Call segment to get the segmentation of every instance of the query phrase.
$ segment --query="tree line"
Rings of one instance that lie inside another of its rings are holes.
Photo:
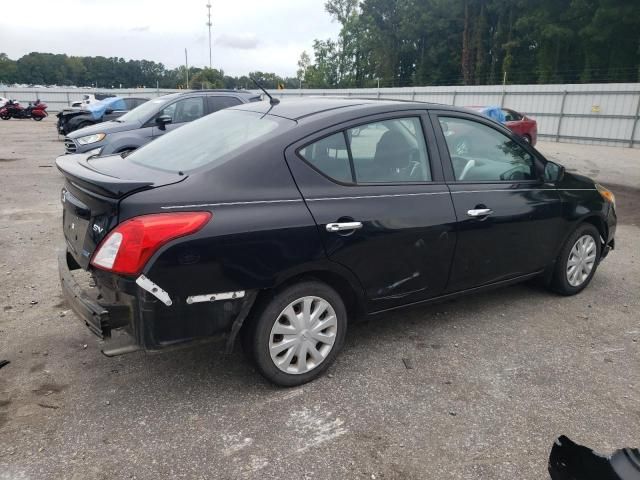
[[[136,87],[187,88],[187,72],[184,66],[169,70],[161,63],[145,60],[127,60],[116,57],[80,57],[57,54],[32,52],[16,60],[12,60],[4,53],[0,53],[0,84],[59,85],[89,86],[99,88],[131,88]],[[196,89],[205,88],[255,88],[251,76],[269,88],[277,88],[281,86],[288,88],[300,87],[297,78],[284,78],[272,73],[256,71],[243,76],[235,77],[227,75],[222,70],[196,67],[189,67],[188,76],[189,82],[188,87]]]
[[[552,83],[635,82],[640,80],[640,2],[636,0],[327,0],[325,10],[342,26],[337,39],[318,39],[314,40],[312,56],[303,51],[298,64],[298,77],[307,87],[358,87],[422,85],[473,85],[511,83]]]

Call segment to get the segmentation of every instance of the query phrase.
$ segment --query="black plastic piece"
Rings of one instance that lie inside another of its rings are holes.
[[[77,266],[68,264],[68,260],[69,256],[65,250],[58,255],[60,281],[64,297],[67,302],[76,315],[85,322],[89,329],[100,338],[110,337],[112,328],[118,327],[128,323],[128,319],[130,315],[130,311],[128,307],[121,305],[102,305],[89,296],[85,292],[71,275],[70,270]]]
[[[639,449],[624,448],[616,451],[610,456],[601,455],[586,447],[576,443],[565,436],[560,436],[554,443],[550,455],[548,468],[552,480],[640,480],[640,453]]]

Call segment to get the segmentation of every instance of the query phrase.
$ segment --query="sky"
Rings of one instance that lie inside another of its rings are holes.
[[[188,50],[189,65],[203,67],[209,64],[206,0],[2,0],[0,19],[0,50],[14,60],[30,52],[65,53],[69,55],[120,57],[127,59],[144,59],[160,62],[171,69],[184,63],[184,48]],[[223,69],[226,74],[236,76],[259,70],[286,76],[295,76],[297,61],[303,49],[311,54],[313,39],[336,38],[340,27],[324,10],[325,0],[252,0],[234,1],[211,0],[212,14],[213,67]]]

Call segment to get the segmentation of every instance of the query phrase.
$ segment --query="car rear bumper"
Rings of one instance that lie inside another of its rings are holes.
[[[103,339],[111,337],[112,329],[129,323],[131,316],[130,309],[124,305],[105,305],[98,302],[94,295],[83,289],[71,274],[71,270],[79,268],[70,257],[65,249],[58,255],[58,262],[60,281],[63,295],[68,304],[74,312],[94,334]]]
[[[99,271],[93,272],[97,288],[83,288],[71,272],[81,268],[65,248],[58,256],[59,277],[64,298],[74,312],[94,334],[104,341],[102,350],[108,357],[142,349],[154,351],[180,344],[227,335],[229,339],[227,349],[231,347],[233,341],[255,300],[255,292],[250,292],[244,297],[237,300],[213,301],[194,303],[176,297],[167,305],[137,284],[135,280]],[[117,335],[111,335],[117,329]]]

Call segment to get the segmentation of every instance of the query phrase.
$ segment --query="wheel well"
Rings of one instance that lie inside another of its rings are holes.
[[[258,305],[262,304],[275,294],[274,293],[296,283],[307,280],[316,280],[324,283],[336,290],[344,302],[348,317],[354,319],[360,316],[363,312],[363,306],[360,301],[360,298],[351,283],[341,275],[334,272],[319,270],[305,272],[288,278],[273,288],[260,291],[254,305]]]
[[[582,222],[591,224],[596,227],[599,232],[602,239],[602,244],[606,243],[608,235],[607,227],[603,219],[597,216],[591,216],[584,219]]]

